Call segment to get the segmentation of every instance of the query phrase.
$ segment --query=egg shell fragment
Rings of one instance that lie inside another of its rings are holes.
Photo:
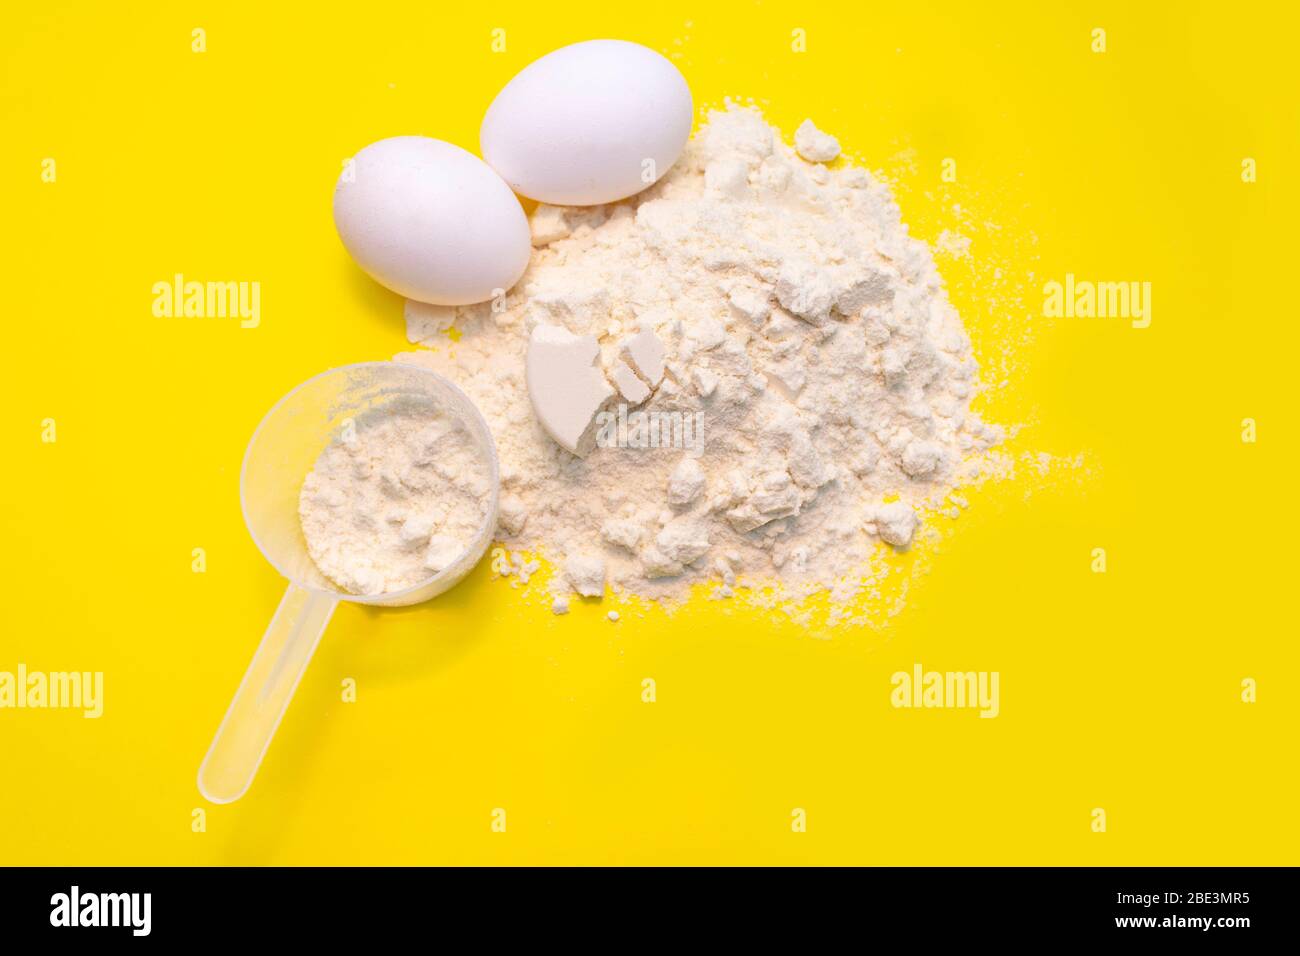
[[[539,423],[554,440],[571,453],[583,458],[594,448],[596,439],[595,416],[616,393],[596,364],[600,348],[595,336],[578,336],[559,326],[539,324],[532,331],[525,358],[525,368],[528,394]]]

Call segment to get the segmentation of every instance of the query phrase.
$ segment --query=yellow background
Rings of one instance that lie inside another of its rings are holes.
[[[1001,4],[346,4],[299,12],[269,2],[141,5],[18,5],[0,32],[5,329],[0,670],[103,670],[106,713],[0,710],[0,863],[1296,863],[1295,425],[1296,19],[1262,5]],[[987,419],[1024,425],[1010,451],[1084,457],[1084,465],[985,486],[935,549],[896,560],[899,581],[911,574],[907,608],[882,629],[811,630],[758,611],[709,602],[609,623],[592,603],[559,620],[481,567],[464,586],[426,606],[396,612],[341,605],[251,792],[235,805],[207,808],[206,833],[192,831],[196,768],[284,587],[245,534],[238,505],[238,462],[259,417],[292,385],[330,366],[388,357],[405,347],[400,300],[360,275],[335,238],[329,200],[342,160],[375,138],[420,132],[475,148],[481,113],[507,78],[550,48],[602,35],[636,40],[676,56],[700,106],[754,96],[787,135],[809,114],[897,187],[905,219],[927,240],[947,227],[972,238],[971,257],[939,260],[991,383],[1008,380],[979,401]],[[1145,331],[1118,320],[1043,320],[1041,282],[1070,272],[1083,279],[1151,281],[1154,318]],[[920,661],[927,669],[999,671],[1002,715],[892,709],[889,676]],[[262,324],[153,318],[151,285],[174,275],[262,283]],[[1242,679],[1258,681],[1258,703],[1240,701]],[[1258,160],[1258,182],[1241,181],[1242,158]],[[957,183],[940,182],[942,159],[957,160]],[[207,549],[207,573],[191,573],[193,548]],[[345,677],[358,681],[358,702],[339,701]],[[657,680],[657,703],[640,702],[644,677]],[[1107,30],[1107,52],[1091,53],[1093,27]],[[207,52],[191,52],[192,28],[207,30]],[[44,418],[57,420],[57,443],[40,442]],[[1258,420],[1258,442],[1240,440],[1245,417]],[[1108,572],[1089,570],[1096,547],[1107,549]],[[807,811],[807,833],[791,832],[792,809]],[[495,27],[506,29],[507,52],[490,52]],[[791,52],[792,29],[806,30],[807,52]],[[56,159],[57,181],[41,182],[42,159]],[[1107,811],[1107,833],[1090,830],[1095,807]],[[506,833],[489,828],[496,807],[507,809]]]

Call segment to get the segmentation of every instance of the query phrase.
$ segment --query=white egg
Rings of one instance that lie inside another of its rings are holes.
[[[533,62],[511,80],[490,105],[479,133],[482,156],[519,194],[555,205],[592,205],[620,200],[641,191],[663,175],[679,157],[692,129],[693,111],[691,93],[683,76],[667,58],[643,46],[619,40],[594,40],[563,47]]]
[[[489,300],[512,286],[526,270],[531,250],[530,233],[526,215],[509,186],[482,160],[457,146],[428,137],[406,136],[380,140],[359,151],[341,176],[333,199],[335,225],[346,248],[363,270],[383,285],[408,298],[439,305],[461,305]]]

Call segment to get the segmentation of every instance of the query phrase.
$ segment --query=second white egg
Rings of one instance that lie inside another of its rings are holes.
[[[533,62],[511,80],[490,105],[479,133],[482,156],[518,193],[543,202],[560,205],[593,205],[616,201],[641,191],[663,176],[680,155],[690,134],[694,109],[689,88],[680,71],[664,56],[639,44],[616,40],[594,40],[563,47]]]
[[[526,270],[532,248],[528,223],[519,201],[499,175],[477,157],[452,144],[424,137],[402,136],[378,141],[360,151],[340,177],[334,197],[334,218],[340,238],[357,263],[378,282],[408,298],[439,305],[462,305],[490,300],[512,286]]]

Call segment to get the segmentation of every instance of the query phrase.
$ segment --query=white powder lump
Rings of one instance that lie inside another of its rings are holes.
[[[299,492],[299,517],[310,556],[324,575],[349,594],[379,594],[410,588],[454,563],[466,551],[483,524],[490,491],[489,467],[477,445],[461,424],[425,402],[403,401],[359,415],[320,455]]]
[[[408,339],[414,343],[434,346],[457,319],[455,307],[442,306],[407,300],[404,309]]]
[[[818,129],[811,119],[807,119],[796,129],[795,140],[796,150],[801,157],[811,162],[823,163],[830,162],[839,156],[841,149],[838,139]]]
[[[790,601],[828,590],[833,607],[845,605],[861,590],[879,547],[908,547],[920,531],[920,514],[940,506],[977,457],[1002,437],[969,410],[978,385],[968,337],[946,294],[929,246],[909,236],[888,188],[861,168],[820,166],[839,154],[839,143],[806,122],[790,149],[756,111],[733,106],[711,114],[678,163],[652,188],[626,201],[596,208],[540,207],[533,218],[535,250],[529,269],[501,306],[455,308],[459,340],[428,342],[426,322],[408,322],[408,337],[435,350],[404,353],[397,359],[431,367],[459,383],[483,411],[496,440],[502,466],[502,533],[515,548],[548,557],[558,570],[551,583],[559,613],[570,593],[624,592],[670,603],[684,599],[695,584],[711,585],[717,597],[770,587]],[[627,418],[626,430],[602,431],[584,459],[560,447],[539,424],[526,388],[525,359],[530,335],[541,326],[594,339],[597,355],[583,372],[604,376],[611,398],[600,410]],[[668,438],[656,447],[630,425],[637,414],[691,426],[689,448]]]
[[[611,519],[604,522],[601,529],[601,534],[604,541],[609,544],[621,548],[630,553],[635,552],[644,534],[642,526],[634,520],[628,519]]]
[[[603,595],[605,584],[605,562],[599,555],[588,553],[575,553],[568,556],[564,565],[564,573],[568,582],[577,593],[585,597],[598,597]]]
[[[669,475],[667,498],[670,504],[679,507],[689,506],[704,488],[707,479],[703,470],[696,458],[684,457]]]
[[[498,508],[498,531],[505,536],[514,536],[522,532],[527,520],[527,504],[516,495],[507,494],[500,497]]]
[[[910,544],[918,522],[915,512],[912,507],[900,501],[896,501],[880,506],[876,511],[874,519],[877,532],[884,541],[897,547],[905,547]]]
[[[539,203],[530,221],[532,245],[539,247],[570,235],[570,231],[562,208],[551,206]]]

